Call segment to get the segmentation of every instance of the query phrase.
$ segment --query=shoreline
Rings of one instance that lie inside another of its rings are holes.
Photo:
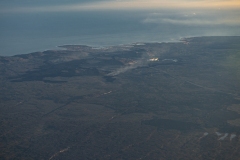
[[[101,36],[102,38],[94,36],[88,36],[83,38],[79,37],[63,37],[63,39],[58,39],[48,42],[50,40],[42,41],[41,42],[41,37],[39,40],[37,39],[34,40],[34,43],[30,42],[29,43],[21,42],[23,44],[18,44],[12,43],[6,44],[2,49],[0,53],[0,56],[2,56],[6,57],[32,53],[37,52],[42,52],[50,50],[58,50],[63,49],[58,46],[71,45],[83,45],[96,48],[102,48],[114,46],[126,45],[130,45],[137,42],[150,43],[157,43],[168,42],[179,41],[181,37],[170,38],[169,36],[165,37],[153,38],[153,40],[152,40],[148,38],[149,37],[143,38],[136,36],[128,38],[124,36],[124,37],[120,36],[120,37],[113,36],[107,37]]]
[[[50,47],[46,49],[37,49],[34,51],[29,51],[25,53],[16,54],[10,55],[0,55],[0,57],[11,57],[15,56],[31,54],[33,53],[40,52],[52,51],[69,50],[65,47],[68,46],[81,46],[88,47],[92,49],[107,49],[113,47],[126,47],[133,46],[150,44],[157,43],[186,43],[186,41],[187,41],[200,38],[211,38],[209,37],[216,38],[221,38],[240,37],[240,36],[194,36],[192,37],[187,37],[179,38],[177,41],[176,39],[171,41],[172,40],[160,41],[154,41],[138,42],[134,42],[122,44],[123,43],[112,45],[95,45],[88,43],[90,44],[76,44],[78,43],[72,44],[68,44],[68,43],[60,45],[55,45],[54,47]]]

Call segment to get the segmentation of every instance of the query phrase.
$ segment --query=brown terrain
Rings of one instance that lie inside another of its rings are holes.
[[[26,160],[37,159],[42,160],[91,159],[108,160],[125,159],[194,160],[238,160],[240,156],[240,45],[240,37],[196,37],[184,39],[180,42],[170,43],[151,43],[115,46],[104,48],[95,48],[79,45],[72,45],[62,46],[66,50],[52,50],[8,57],[0,57],[0,159],[22,159]]]

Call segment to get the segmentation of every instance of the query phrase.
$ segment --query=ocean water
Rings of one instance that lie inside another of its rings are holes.
[[[160,42],[179,41],[181,38],[186,37],[199,36],[240,35],[240,25],[237,23],[228,24],[218,20],[222,18],[222,14],[215,12],[210,12],[207,14],[201,11],[196,12],[190,11],[168,11],[118,11],[72,12],[68,12],[28,13],[6,13],[0,15],[0,56],[8,56],[20,54],[24,54],[39,51],[43,51],[49,49],[57,49],[57,46],[67,44],[80,44],[98,47],[133,43],[136,42]],[[227,12],[230,18],[237,14]],[[225,20],[229,17],[225,16]]]

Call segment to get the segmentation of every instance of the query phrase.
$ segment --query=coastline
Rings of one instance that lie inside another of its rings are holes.
[[[79,39],[75,37],[65,37],[61,39],[52,39],[51,41],[47,40],[45,41],[40,38],[41,39],[29,40],[25,41],[25,40],[20,43],[12,42],[11,43],[3,42],[5,43],[1,50],[0,55],[1,56],[12,56],[24,54],[28,54],[36,52],[42,52],[50,50],[60,50],[59,46],[70,45],[83,45],[96,48],[102,48],[115,46],[126,45],[132,45],[132,44],[137,42],[146,43],[157,43],[168,42],[179,41],[180,38],[175,38],[174,40],[171,38],[161,38],[158,40],[154,40],[152,41],[148,38],[144,40],[142,40],[137,37],[128,39],[128,37],[121,38],[105,37],[101,38],[97,37],[87,37],[89,38],[84,37]],[[20,39],[17,41],[21,41]]]
[[[81,43],[83,44],[78,43],[70,44],[72,43],[67,43],[59,45],[56,45],[52,47],[48,47],[43,49],[35,49],[37,50],[31,49],[31,51],[27,51],[23,53],[7,55],[0,55],[0,57],[9,57],[21,55],[25,55],[38,52],[54,51],[67,50],[66,46],[81,46],[88,47],[92,49],[107,49],[113,47],[126,47],[133,46],[150,44],[157,43],[185,43],[194,39],[205,38],[223,38],[240,37],[240,35],[238,36],[200,36],[186,37],[180,38],[177,40],[153,41],[137,42],[133,42],[122,44],[124,43],[116,44],[112,44],[106,45],[108,44],[103,45],[88,43]]]

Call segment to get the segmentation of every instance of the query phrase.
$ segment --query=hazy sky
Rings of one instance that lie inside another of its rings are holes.
[[[152,41],[167,41],[170,39],[177,39],[181,37],[219,35],[240,35],[240,0],[0,0],[0,47],[3,54],[14,54],[25,53],[39,50],[62,44],[79,44],[110,45],[131,43],[137,41],[141,41],[145,42]],[[104,40],[101,38],[105,36]]]
[[[7,14],[10,13],[36,13],[59,12],[97,11],[148,11],[148,15],[142,21],[142,23],[150,23],[155,24],[164,23],[186,25],[235,25],[240,26],[240,0],[147,0],[149,1],[143,0],[40,0],[20,0],[0,0],[0,12]],[[167,15],[165,15],[164,11],[168,11]]]
[[[36,0],[13,0],[9,1],[5,0],[0,1],[0,12],[7,13],[24,13],[35,12],[33,13],[42,12],[44,13],[49,12],[67,12],[90,11],[128,11],[145,10],[153,13],[147,16],[143,21],[143,23],[168,23],[172,24],[193,25],[207,25],[216,24],[220,25],[224,24],[229,25],[240,25],[240,0],[147,0],[149,1],[143,0],[40,0],[42,1]],[[174,13],[178,18],[173,18],[164,16],[162,11],[169,11],[168,13]]]
[[[221,25],[240,26],[240,0],[147,0],[149,1],[143,0],[40,0],[10,0],[0,0],[0,12],[7,14],[10,13],[37,13],[58,12],[62,12],[103,11],[147,11],[147,15],[142,21],[142,23],[155,24],[165,23],[169,24],[184,25]]]
[[[143,0],[97,0],[99,1],[93,0],[82,0],[78,1],[74,0],[43,0],[39,1],[35,0],[21,0],[20,2],[16,0],[8,1],[4,0],[0,2],[1,6],[1,11],[4,12],[50,12],[73,11],[97,10],[138,10],[161,9],[240,9],[240,0],[147,0],[149,1]]]

